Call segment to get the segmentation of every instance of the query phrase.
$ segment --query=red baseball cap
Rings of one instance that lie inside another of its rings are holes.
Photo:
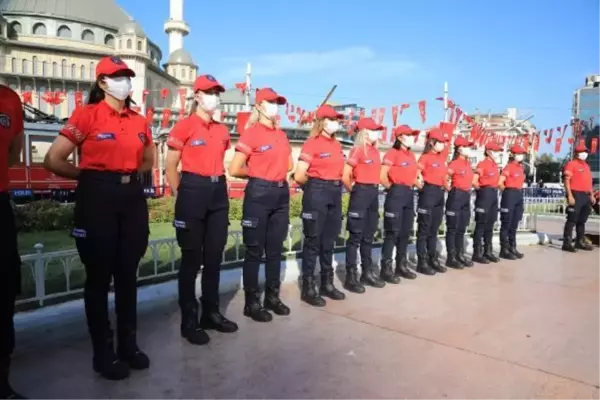
[[[454,144],[457,147],[471,147],[473,146],[473,142],[463,136],[460,136],[455,139]]]
[[[321,119],[342,119],[345,117],[344,116],[336,111],[332,106],[328,105],[324,105],[320,107],[319,107],[316,112],[316,118]]]
[[[259,104],[263,101],[274,102],[280,105],[283,105],[287,103],[286,98],[277,94],[273,89],[269,88],[263,88],[257,90],[256,95],[256,103]]]
[[[583,152],[587,152],[587,148],[584,141],[579,141],[579,142],[575,147],[574,151],[578,153]]]
[[[127,66],[127,64],[118,57],[113,56],[101,59],[96,68],[96,80],[102,75],[110,76],[122,71],[126,72],[126,76],[135,77],[135,72]]]
[[[378,124],[371,118],[365,118],[367,117],[363,118],[360,118],[356,126],[357,131],[358,130],[362,130],[364,129],[377,131],[378,130],[383,130],[384,128],[383,126]]]
[[[431,140],[436,140],[436,141],[445,143],[449,141],[450,137],[448,133],[442,129],[437,127],[436,128],[432,128],[428,133],[428,138]]]
[[[511,145],[510,151],[511,153],[516,154],[525,154],[526,152],[525,148],[523,146],[516,144],[512,146]]]
[[[494,142],[488,142],[485,146],[485,150],[496,151],[501,151],[502,149],[502,148],[498,143]]]
[[[202,75],[197,77],[194,83],[193,88],[193,92],[202,91],[208,91],[216,88],[218,92],[224,92],[225,90],[223,86],[211,75]]]
[[[414,136],[418,135],[421,131],[414,129],[411,128],[407,125],[401,125],[395,128],[394,127],[393,133],[396,137],[404,135]]]

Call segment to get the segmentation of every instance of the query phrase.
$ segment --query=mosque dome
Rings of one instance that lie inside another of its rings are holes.
[[[196,65],[192,57],[186,50],[182,49],[178,49],[169,55],[167,63],[169,65],[183,65],[196,66]]]
[[[119,28],[118,33],[120,35],[135,35],[138,37],[146,37],[146,35],[144,31],[140,25],[135,21],[134,20],[130,20],[124,24]]]

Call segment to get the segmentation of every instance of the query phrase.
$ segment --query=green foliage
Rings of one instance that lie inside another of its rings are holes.
[[[32,202],[20,207],[16,207],[14,210],[17,226],[20,231],[27,232],[47,231],[72,229],[73,225],[73,217],[74,205],[64,205],[55,201],[45,200],[40,201]]]

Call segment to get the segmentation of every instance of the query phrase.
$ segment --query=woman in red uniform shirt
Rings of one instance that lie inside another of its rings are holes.
[[[386,282],[395,284],[399,283],[401,277],[408,279],[416,279],[416,274],[408,268],[407,257],[407,247],[414,220],[414,197],[413,186],[421,188],[422,186],[418,178],[418,167],[415,155],[411,150],[419,131],[412,129],[405,124],[394,129],[394,134],[396,138],[392,149],[388,150],[384,157],[380,175],[380,182],[387,190],[384,206],[384,226],[385,236],[382,249],[381,278]],[[392,265],[392,255],[394,247],[396,248],[396,268],[394,272]]]
[[[213,115],[220,105],[220,94],[225,90],[212,75],[201,75],[194,81],[194,103],[189,117],[178,122],[171,131],[167,140],[169,148],[166,159],[166,175],[171,188],[177,196],[174,222],[178,243],[182,251],[182,258],[178,276],[179,302],[182,315],[181,333],[190,343],[200,345],[208,343],[209,338],[203,329],[213,329],[223,332],[235,332],[238,328],[234,322],[228,320],[219,311],[219,296],[220,269],[223,251],[227,242],[229,222],[228,218],[229,202],[224,167],[224,155],[230,144],[230,136],[227,126],[213,120]],[[202,317],[198,321],[198,304],[195,294],[195,281],[202,265]],[[181,161],[181,177],[177,169]]]
[[[485,158],[477,165],[473,179],[473,186],[477,189],[475,205],[475,229],[473,237],[473,261],[482,264],[488,264],[491,262],[498,262],[499,260],[493,253],[492,238],[493,240],[493,230],[498,214],[498,193],[499,169],[497,162],[499,158],[499,153],[502,149],[496,142],[490,142],[485,145]]]
[[[242,222],[243,238],[246,249],[243,270],[243,280],[246,299],[244,310],[244,315],[258,322],[268,322],[273,319],[268,309],[279,315],[290,315],[290,309],[280,300],[280,271],[281,255],[289,224],[289,194],[288,174],[293,168],[291,149],[286,133],[277,127],[276,120],[280,105],[286,104],[286,99],[268,87],[257,91],[256,96],[256,105],[247,127],[236,146],[236,153],[229,167],[229,172],[232,176],[240,178],[249,178],[245,191]],[[264,303],[260,303],[259,279],[258,275],[263,253],[266,254],[265,272],[266,284]]]
[[[321,307],[326,304],[323,295],[334,300],[343,300],[346,296],[334,287],[333,252],[334,244],[341,230],[342,212],[341,199],[342,191],[341,180],[344,164],[344,156],[341,144],[334,136],[339,129],[342,116],[327,104],[317,109],[315,122],[308,139],[303,146],[294,175],[296,182],[303,186],[302,214],[304,237],[302,264],[302,290],[301,299],[311,305]],[[315,289],[314,272],[317,256],[319,257],[321,279],[319,292]]]
[[[93,369],[109,380],[119,380],[128,377],[130,369],[144,369],[149,367],[149,358],[139,350],[136,340],[137,274],[138,265],[147,248],[149,232],[147,202],[137,173],[151,170],[154,158],[154,146],[151,132],[145,118],[130,109],[131,78],[136,75],[123,61],[115,57],[101,59],[96,69],[96,82],[90,93],[87,106],[76,109],[45,156],[45,167],[57,175],[78,180],[75,205],[75,227],[72,232],[82,262],[86,270],[84,297],[88,326],[94,350]],[[114,282],[118,345],[115,353],[108,312],[108,294],[112,278]],[[81,159],[78,167],[68,162],[67,158],[75,149],[80,149]]]
[[[474,174],[469,159],[470,151],[473,143],[464,137],[457,137],[454,143],[455,149],[454,159],[450,163],[448,167],[448,174],[451,181],[451,188],[446,201],[446,241],[447,257],[446,266],[451,268],[460,269],[464,267],[472,267],[474,263],[466,258],[464,250],[465,240],[465,234],[470,221],[471,213],[471,197],[472,183]]]
[[[523,196],[523,191],[522,191],[526,176],[522,165],[526,152],[522,146],[518,145],[513,145],[510,149],[510,159],[507,165],[503,169],[499,179],[499,186],[502,191],[500,210],[501,227],[500,232],[500,239],[501,249],[499,257],[510,260],[521,259],[524,255],[517,250],[516,245],[516,236],[518,225],[522,218],[524,209]]]
[[[344,167],[342,180],[345,188],[351,193],[348,211],[347,228],[349,234],[346,250],[346,277],[344,287],[354,293],[365,293],[364,284],[378,288],[385,287],[385,282],[375,274],[375,266],[372,260],[372,251],[374,236],[378,227],[379,209],[378,191],[381,162],[377,142],[384,127],[374,122],[372,118],[361,118],[355,128],[358,132],[355,142]],[[357,258],[359,247],[361,256],[362,272],[360,279],[358,279]]]
[[[427,275],[433,275],[437,272],[445,272],[446,268],[438,262],[437,242],[438,230],[443,218],[444,204],[444,190],[448,189],[446,157],[443,152],[449,140],[448,134],[439,128],[434,128],[429,131],[427,147],[424,153],[418,160],[418,166],[423,178],[424,184],[419,194],[417,209],[418,223],[416,246],[418,259],[417,272]]]
[[[9,183],[9,167],[18,162],[22,149],[24,125],[23,112],[23,106],[19,95],[9,87],[0,84],[0,255],[2,267],[0,281],[0,398],[24,398],[13,390],[9,383],[9,376],[11,357],[15,344],[14,315],[16,297],[21,293],[21,260],[18,252],[17,237],[17,231],[8,189]]]

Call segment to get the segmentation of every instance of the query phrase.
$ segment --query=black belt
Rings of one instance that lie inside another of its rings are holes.
[[[366,187],[378,188],[379,186],[379,184],[365,183],[355,183],[355,186]]]
[[[200,182],[206,182],[215,183],[223,182],[227,181],[225,175],[213,176],[206,176],[197,174],[190,172],[186,171],[182,172],[182,178],[184,177],[193,181]]]
[[[327,185],[341,186],[342,184],[343,183],[339,180],[328,180],[317,178],[309,178],[308,184],[309,183],[315,183]]]
[[[249,183],[254,183],[258,184],[262,186],[276,187],[281,188],[288,186],[288,182],[284,180],[278,181],[273,181],[256,178],[251,177],[250,179],[249,177]]]
[[[137,172],[132,172],[128,173],[112,171],[90,170],[82,170],[77,180],[80,181],[88,179],[113,183],[118,184],[126,184],[135,183],[139,182],[139,177]]]

